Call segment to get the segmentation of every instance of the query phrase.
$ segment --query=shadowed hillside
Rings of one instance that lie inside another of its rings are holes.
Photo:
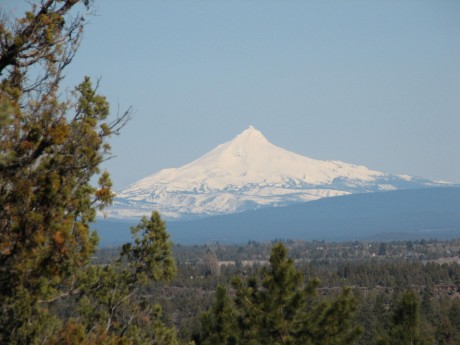
[[[327,240],[334,241],[364,239],[380,239],[385,240],[427,238],[452,238],[460,235],[460,188],[449,188],[451,187],[360,194],[330,198],[278,208],[267,208],[249,212],[220,216],[185,222],[168,222],[168,229],[174,242],[181,243],[200,243],[214,241],[236,243],[251,240],[263,241],[281,238],[312,240]],[[99,220],[95,226],[101,236],[101,245],[116,245],[129,239],[129,223],[109,220]]]

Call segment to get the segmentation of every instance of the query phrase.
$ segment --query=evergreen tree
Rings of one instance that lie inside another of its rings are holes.
[[[449,319],[444,315],[443,315],[439,321],[438,328],[437,326],[436,333],[436,338],[437,344],[442,345],[449,345],[458,344],[460,339],[457,337],[454,329],[451,324]]]
[[[129,117],[129,110],[109,121],[110,108],[106,99],[98,93],[88,77],[65,98],[60,87],[65,67],[71,63],[80,42],[85,22],[85,13],[90,10],[91,2],[87,0],[37,0],[23,18],[13,19],[5,12],[0,13],[0,288],[0,343],[5,344],[86,344],[137,344],[141,343],[176,344],[175,334],[159,321],[160,309],[149,300],[136,293],[144,283],[170,279],[176,269],[171,256],[171,246],[163,223],[157,212],[133,229],[134,243],[125,246],[118,261],[104,266],[91,265],[90,261],[97,243],[97,234],[90,230],[90,224],[95,218],[96,211],[111,203],[113,195],[109,175],[99,170],[100,165],[110,154],[109,137],[118,133]],[[99,174],[99,187],[94,187],[90,181]]]
[[[385,256],[387,252],[387,245],[384,241],[383,243],[381,243],[378,251],[378,255],[381,256]]]
[[[235,316],[235,313],[232,302],[227,294],[227,290],[222,286],[218,286],[216,292],[215,302],[209,311],[208,311],[201,316],[201,321],[202,327],[201,332],[196,341],[199,345],[230,345],[237,344]]]
[[[301,333],[303,337],[312,344],[333,345],[338,345],[355,344],[363,332],[362,328],[357,326],[353,316],[356,311],[356,301],[349,288],[344,288],[339,296],[332,301],[327,301],[316,304],[306,316]]]
[[[236,278],[233,283],[237,292],[236,304],[242,312],[239,321],[243,334],[243,344],[245,340],[250,344],[258,341],[265,344],[293,344],[300,327],[302,312],[306,305],[306,295],[302,285],[302,275],[296,270],[292,259],[288,258],[286,249],[283,244],[279,243],[272,247],[269,261],[270,265],[261,269],[262,282],[260,288],[255,279],[250,279],[246,288],[240,279]]]
[[[172,244],[166,231],[165,225],[157,212],[153,212],[149,220],[144,217],[138,226],[131,228],[134,238],[134,244],[124,244],[120,257],[114,263],[102,266],[90,265],[80,276],[79,291],[76,297],[77,311],[76,315],[69,320],[60,337],[58,343],[67,337],[82,333],[87,338],[97,343],[102,343],[108,339],[121,342],[130,339],[129,343],[138,344],[158,344],[169,345],[178,344],[175,333],[160,322],[161,308],[155,301],[139,293],[141,288],[157,281],[169,281],[175,273],[176,268],[171,255]]]
[[[287,250],[282,243],[273,245],[269,261],[270,265],[260,270],[260,279],[253,277],[248,278],[245,283],[240,277],[235,277],[233,284],[236,294],[234,301],[235,314],[230,312],[230,307],[222,307],[224,301],[222,294],[218,299],[212,310],[206,314],[202,320],[202,333],[205,339],[219,339],[223,329],[234,329],[238,337],[224,338],[232,343],[243,344],[332,344],[354,344],[362,331],[353,325],[353,314],[355,310],[355,302],[351,295],[350,290],[344,290],[342,294],[332,302],[319,302],[316,296],[316,288],[319,283],[316,279],[305,286],[302,275],[295,267],[293,260],[287,256]],[[225,328],[215,320],[224,319],[216,310],[225,310]],[[224,341],[218,344],[226,344]]]
[[[452,304],[449,310],[448,315],[449,318],[451,323],[456,330],[460,333],[460,301],[459,299],[455,299],[452,303]]]
[[[383,345],[387,344],[392,345],[417,345],[432,344],[435,342],[431,339],[426,339],[420,336],[420,302],[415,292],[411,290],[402,294],[402,296],[394,309],[391,324],[391,328],[388,335],[385,339],[381,339],[378,343]]]

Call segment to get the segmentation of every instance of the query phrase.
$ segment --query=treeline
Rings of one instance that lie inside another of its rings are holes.
[[[242,281],[259,281],[258,287],[272,267],[270,253],[281,245],[288,251],[292,266],[302,277],[301,285],[305,288],[315,281],[316,303],[335,303],[344,287],[348,287],[351,298],[348,302],[354,310],[353,326],[363,332],[356,340],[356,344],[379,344],[386,340],[394,326],[395,314],[404,298],[410,298],[417,313],[413,315],[418,325],[418,338],[430,344],[457,344],[460,338],[460,259],[458,251],[459,239],[446,241],[430,240],[385,243],[386,255],[382,255],[349,258],[348,250],[363,245],[357,242],[343,243],[288,241],[265,243],[250,242],[245,245],[231,245],[213,244],[189,246],[175,245],[173,251],[177,265],[177,275],[167,286],[155,285],[144,291],[148,295],[157,297],[165,313],[164,322],[176,328],[181,339],[207,343],[202,338],[203,324],[210,324],[209,316],[203,318],[202,314],[207,315],[215,309],[216,298],[224,300],[233,308],[232,315],[237,319],[241,316],[236,297],[242,285],[235,285],[235,279]],[[430,253],[435,260],[425,260],[415,255],[401,255],[401,248],[417,253]],[[116,253],[113,248],[98,251],[98,262]],[[322,259],[316,257],[318,247],[327,248],[330,255]],[[382,242],[365,243],[366,246],[381,248]],[[337,257],[337,253],[347,253],[348,258]],[[237,330],[233,329],[231,333],[236,334]]]
[[[419,310],[420,334],[423,338],[437,344],[456,344],[459,339],[459,320],[458,313],[460,305],[460,258],[452,256],[454,252],[450,250],[450,259],[459,259],[446,263],[431,261],[423,261],[413,256],[409,258],[398,256],[383,255],[358,259],[314,259],[308,257],[309,251],[302,252],[299,248],[309,248],[316,247],[317,243],[303,243],[295,242],[296,254],[293,263],[302,276],[305,285],[318,278],[320,282],[316,290],[322,300],[327,301],[337,295],[343,286],[349,286],[355,298],[356,324],[364,331],[356,342],[360,344],[373,344],[385,337],[386,332],[391,329],[394,311],[405,292],[410,291],[415,295]],[[236,276],[246,278],[260,275],[260,271],[269,264],[269,249],[273,244],[251,242],[244,246],[205,245],[201,246],[175,246],[175,253],[178,253],[178,274],[169,288],[174,288],[174,299],[163,299],[163,304],[166,314],[174,313],[175,318],[168,321],[179,329],[179,333],[187,340],[200,330],[199,316],[203,311],[211,308],[213,296],[218,285],[224,286],[231,294],[236,294],[231,278]],[[457,248],[459,240],[449,241],[422,241],[416,244],[421,252],[429,252],[429,247],[444,248]],[[350,243],[321,243],[340,253],[350,247]],[[402,242],[390,242],[385,245],[391,252],[402,246]],[[292,247],[294,242],[284,241],[285,247]],[[249,259],[253,259],[253,264],[241,265],[245,260],[251,263]],[[233,252],[237,257],[228,256],[228,252]],[[216,253],[224,253],[223,257],[219,257]],[[237,265],[227,264],[233,260]],[[186,257],[190,259],[185,261],[180,259]]]
[[[372,257],[435,260],[440,258],[457,257],[460,253],[460,240],[456,239],[448,240],[427,239],[404,241],[363,241],[341,242],[309,241],[282,239],[275,239],[270,243],[250,241],[246,244],[225,244],[215,243],[186,246],[176,245],[174,249],[176,259],[181,262],[196,262],[202,259],[205,252],[209,250],[213,251],[221,261],[267,260],[270,248],[273,243],[283,243],[288,249],[291,257],[295,259],[311,260],[322,259],[359,259]]]

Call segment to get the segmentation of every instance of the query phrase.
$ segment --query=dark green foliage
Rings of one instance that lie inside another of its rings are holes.
[[[395,242],[387,243],[387,257],[352,258],[353,254],[361,256],[363,246],[362,242],[338,243],[287,241],[283,242],[294,259],[294,266],[302,273],[303,281],[313,281],[316,276],[323,282],[313,290],[317,292],[308,299],[312,306],[322,304],[326,306],[333,304],[337,300],[343,285],[352,286],[353,297],[356,308],[355,318],[349,318],[349,322],[365,331],[356,343],[363,345],[376,344],[377,339],[386,338],[392,326],[393,312],[399,301],[401,293],[409,287],[420,297],[420,338],[435,339],[438,344],[458,344],[459,330],[454,326],[458,310],[458,290],[456,271],[459,266],[455,258],[460,248],[460,240],[439,241],[431,240],[422,244],[418,241],[411,242],[411,254],[422,253],[437,258],[445,256],[442,260],[452,262],[440,264],[433,261],[425,262],[413,257],[404,259],[400,257],[407,248],[407,242]],[[213,244],[194,246],[175,245],[174,252],[178,267],[178,274],[168,286],[156,284],[142,289],[142,294],[156,296],[164,311],[166,324],[177,326],[181,340],[194,339],[199,343],[207,338],[198,336],[211,331],[203,332],[198,315],[211,309],[218,284],[224,286],[228,292],[228,297],[236,314],[233,324],[237,322],[239,311],[234,304],[236,291],[231,286],[232,277],[239,276],[244,288],[254,282],[258,289],[263,289],[261,271],[269,263],[270,247],[274,244],[252,242],[245,245],[231,245]],[[220,267],[220,275],[210,274],[207,257],[209,253],[214,253]],[[98,252],[95,262],[102,263],[110,262],[103,258],[110,253],[115,253],[112,248]],[[364,244],[377,253],[380,243],[368,243]],[[320,247],[327,251],[325,259],[318,259]],[[214,324],[208,319],[206,323],[212,331]],[[240,329],[231,334],[238,338]]]
[[[126,260],[127,264],[132,270],[134,275],[133,279],[141,281],[149,281],[170,280],[175,275],[176,271],[175,265],[172,256],[172,244],[169,240],[169,236],[166,230],[166,226],[158,212],[153,212],[150,219],[143,217],[140,224],[131,228],[134,239],[134,244],[130,243],[125,244],[122,249],[121,257]]]
[[[76,299],[77,305],[77,313],[69,322],[82,328],[87,336],[92,339],[104,339],[103,336],[109,336],[111,340],[126,341],[137,344],[149,344],[153,341],[157,344],[178,344],[175,334],[172,330],[167,328],[160,322],[161,308],[152,298],[138,293],[142,287],[157,281],[170,280],[175,272],[175,265],[171,255],[171,243],[165,230],[165,226],[158,213],[154,211],[150,219],[143,218],[140,224],[132,229],[135,238],[134,245],[128,244],[124,246],[119,259],[111,264],[90,266],[82,273],[79,283],[79,292]]]
[[[431,339],[420,336],[420,302],[416,293],[412,290],[404,292],[394,309],[391,322],[391,327],[389,333],[386,338],[381,340],[379,344],[404,345],[417,345],[432,344],[435,342]]]
[[[356,303],[349,289],[344,289],[340,295],[331,302],[322,302],[317,299],[316,290],[319,282],[315,280],[304,286],[302,274],[294,266],[293,260],[288,258],[285,246],[279,243],[273,246],[269,261],[270,265],[260,269],[259,278],[251,277],[244,282],[240,277],[236,277],[232,283],[236,293],[233,308],[229,303],[221,289],[211,310],[202,318],[201,344],[208,344],[218,340],[218,344],[332,344],[355,344],[361,333],[360,328],[354,325],[353,316],[356,309]],[[228,336],[227,330],[222,338],[222,329],[234,330],[232,338]],[[217,312],[226,310],[222,315]],[[225,319],[224,323],[216,322]]]
[[[392,328],[391,337],[396,344],[414,344],[419,342],[420,310],[419,312],[420,306],[417,295],[412,290],[403,295],[399,303],[395,308],[392,320],[393,330]]]
[[[460,299],[456,298],[453,302],[449,310],[448,315],[450,321],[452,325],[456,330],[460,331]]]
[[[195,339],[199,344],[206,345],[228,345],[237,344],[237,336],[236,338],[237,330],[235,320],[236,314],[232,302],[227,294],[227,290],[223,286],[218,286],[216,291],[215,302],[209,311],[208,311],[202,315],[201,320],[202,330],[200,335]]]
[[[287,249],[281,244],[277,244],[272,249],[269,261],[271,265],[260,270],[261,283],[253,277],[248,280],[246,286],[240,278],[236,278],[233,283],[236,293],[235,303],[240,312],[238,320],[239,327],[242,331],[242,343],[251,344],[258,340],[263,343],[270,344],[280,343],[285,344],[292,344],[300,330],[303,310],[307,307],[306,292],[303,287],[302,276],[294,267],[293,260],[287,257]]]
[[[350,289],[345,288],[339,296],[331,302],[323,302],[315,306],[304,327],[305,332],[311,340],[311,344],[322,344],[327,345],[344,344],[355,344],[358,340],[363,331],[361,327],[357,326],[357,323],[354,317],[356,313],[357,301],[352,295]]]

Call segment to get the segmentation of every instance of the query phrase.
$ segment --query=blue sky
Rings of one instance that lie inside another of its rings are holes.
[[[90,18],[81,47],[67,73],[67,85],[75,85],[86,75],[101,79],[100,91],[108,97],[114,111],[132,106],[134,116],[121,135],[112,140],[114,158],[106,163],[117,189],[164,168],[177,167],[189,162],[254,124],[274,144],[311,158],[340,160],[395,174],[406,174],[460,183],[460,0],[376,1],[371,0],[263,1],[217,1],[95,0],[96,15]],[[17,7],[18,0],[5,0],[5,7]]]

